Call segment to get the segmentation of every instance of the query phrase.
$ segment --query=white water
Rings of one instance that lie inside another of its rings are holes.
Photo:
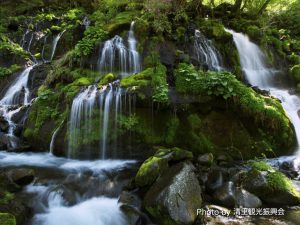
[[[52,61],[56,51],[57,45],[58,42],[66,30],[64,30],[58,34],[54,39],[52,45],[52,50],[51,54],[50,61]]]
[[[92,117],[94,106],[96,102],[97,88],[95,85],[90,86],[82,92],[77,95],[74,99],[72,105],[70,116],[69,129],[68,157],[74,157],[77,150],[80,144],[83,139],[88,138],[92,131]]]
[[[25,105],[29,103],[29,94],[30,96],[28,85],[28,79],[30,72],[34,67],[35,66],[31,66],[27,68],[16,78],[16,79],[9,88],[6,92],[4,96],[0,101],[0,105],[16,105],[21,104]],[[21,101],[22,93],[23,91],[24,98],[23,96],[23,101]]]
[[[261,89],[269,90],[271,94],[281,100],[283,108],[284,108],[294,126],[298,143],[296,155],[300,157],[300,119],[298,114],[300,107],[300,97],[297,95],[293,95],[289,93],[289,89],[278,87],[275,84],[276,75],[273,69],[266,66],[265,62],[265,58],[266,58],[264,54],[257,45],[250,41],[246,35],[232,31],[233,30],[226,29],[226,31],[232,34],[232,35],[240,56],[240,59],[244,74],[251,85],[259,87]]]
[[[106,160],[82,161],[56,157],[51,154],[43,153],[20,153],[22,154],[3,152],[0,151],[0,168],[12,166],[16,167],[23,166],[29,167],[35,169],[37,173],[36,177],[39,177],[38,171],[44,170],[47,172],[42,172],[42,178],[50,170],[47,181],[43,178],[40,180],[38,178],[31,184],[26,187],[24,191],[30,200],[30,203],[35,213],[30,225],[55,225],[59,224],[68,225],[124,225],[128,224],[124,215],[120,210],[118,202],[119,186],[122,185],[123,180],[118,180],[117,175],[113,175],[115,170],[119,173],[124,170],[129,168],[137,162],[130,160]],[[58,177],[51,178],[51,174],[59,173]],[[106,193],[113,196],[107,198]]]
[[[194,45],[195,55],[199,63],[203,66],[207,66],[209,70],[214,70],[218,71],[222,70],[222,61],[220,53],[217,50],[213,45],[210,40],[207,39],[199,30],[195,30],[194,41]]]
[[[101,73],[116,72],[123,76],[130,74],[138,73],[141,69],[141,65],[140,58],[138,51],[136,50],[136,46],[137,42],[134,36],[134,22],[132,22],[128,35],[127,45],[123,38],[117,35],[111,39],[105,42],[99,59],[99,69]]]
[[[60,128],[59,126],[58,129],[57,127],[55,131],[54,131],[50,142],[49,151],[50,154],[53,154],[54,150],[54,146],[56,137],[58,132]]]

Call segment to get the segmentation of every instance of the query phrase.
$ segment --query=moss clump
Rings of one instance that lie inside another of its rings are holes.
[[[0,224],[3,225],[16,225],[16,220],[14,216],[12,214],[8,213],[0,213]]]
[[[274,168],[267,163],[263,161],[253,161],[255,162],[250,162],[250,166],[254,169],[261,171],[274,171]]]
[[[5,193],[0,193],[0,205],[4,205],[7,204],[14,199],[14,194],[13,194],[9,192],[3,192]]]
[[[190,159],[194,158],[192,152],[188,151],[175,147],[173,148],[160,148],[156,151],[155,155],[149,158],[143,163],[139,169],[135,178],[135,181],[137,185],[141,187],[151,185],[158,177],[162,172],[162,171],[168,167],[168,162],[181,161],[179,160]]]
[[[163,169],[167,167],[167,161],[166,159],[154,156],[149,158],[141,165],[141,166],[138,171],[135,178],[135,183],[140,187],[151,185],[157,178]]]
[[[293,78],[298,81],[300,81],[300,64],[298,65],[293,66],[290,70],[290,73]]]
[[[98,81],[98,86],[100,89],[103,85],[107,85],[107,84],[114,81],[114,79],[115,81],[117,77],[112,73],[109,73],[107,74],[101,78],[99,82]]]
[[[154,102],[163,103],[168,103],[169,99],[168,94],[168,85],[166,79],[166,67],[160,64],[156,66],[151,68],[147,68],[147,69],[137,74],[132,75],[121,80],[121,87],[128,88],[132,90],[138,90],[147,87],[151,87],[152,89],[152,98]]]
[[[15,65],[11,65],[9,68],[5,67],[0,67],[0,79],[1,79],[10,75],[20,70],[21,67],[19,65],[13,64]]]
[[[200,96],[214,96],[223,98],[230,102],[234,110],[241,112],[243,117],[247,117],[252,118],[254,122],[263,129],[263,131],[270,135],[268,138],[277,149],[284,147],[292,147],[294,140],[294,133],[289,120],[280,103],[277,99],[260,95],[250,88],[246,86],[238,80],[237,80],[235,76],[227,72],[206,72],[198,71],[191,65],[181,63],[175,73],[176,77],[176,90],[181,93],[188,94],[192,94]]]

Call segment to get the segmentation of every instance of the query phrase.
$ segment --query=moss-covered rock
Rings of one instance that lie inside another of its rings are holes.
[[[300,193],[296,189],[294,185],[290,179],[282,173],[265,162],[261,161],[257,161],[259,162],[254,162],[250,163],[251,169],[247,174],[243,182],[244,187],[249,191],[255,194],[260,197],[262,201],[268,204],[275,205],[281,205],[279,206],[288,205],[298,205],[300,202]]]
[[[99,82],[98,83],[98,87],[100,88],[105,85],[106,85],[111,82],[115,80],[116,80],[117,77],[112,73],[109,73],[107,74],[101,78]]]
[[[11,214],[7,213],[0,213],[0,224],[3,225],[16,225],[16,221],[15,217]]]
[[[135,182],[139,187],[147,186],[151,185],[166,168],[168,168],[168,162],[174,162],[193,158],[193,154],[191,152],[174,147],[174,148],[169,149],[165,148],[159,148],[155,154],[144,162],[139,169],[135,178]]]
[[[290,71],[291,76],[297,81],[300,81],[300,64],[298,65],[296,65],[291,68]]]

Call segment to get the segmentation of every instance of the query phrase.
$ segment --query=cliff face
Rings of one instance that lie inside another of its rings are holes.
[[[101,6],[91,1],[58,1],[14,2],[4,1],[2,9],[9,19],[2,23],[1,66],[9,69],[8,74],[1,78],[2,98],[27,63],[34,66],[30,72],[27,85],[32,103],[18,124],[20,131],[17,136],[23,144],[18,148],[40,151],[49,151],[49,146],[55,132],[54,153],[61,155],[70,155],[70,147],[77,149],[76,155],[82,157],[99,154],[99,148],[112,149],[107,153],[109,157],[128,158],[144,158],[151,154],[152,147],[156,145],[175,146],[189,149],[196,154],[211,152],[218,154],[228,153],[235,158],[250,158],[263,155],[286,154],[294,144],[294,131],[278,101],[256,92],[242,83],[244,79],[241,69],[238,54],[231,35],[224,30],[224,24],[237,28],[235,20],[220,16],[221,20],[201,18],[201,13],[197,14],[188,10],[181,14],[170,15],[166,18],[155,17],[155,12],[150,10],[146,11],[142,3],[129,4],[123,3]],[[74,102],[89,87],[92,91],[84,97],[91,100],[91,92],[96,96],[92,103],[83,100],[78,112],[83,116],[71,131]],[[138,54],[139,68],[134,70],[130,67]],[[18,10],[10,11],[18,3]],[[126,75],[122,74],[122,65],[125,69]],[[247,26],[254,26],[250,19]],[[71,144],[72,134],[76,141]],[[111,96],[107,90],[113,90]],[[206,72],[212,69],[216,72]],[[234,76],[224,71],[230,71]]]

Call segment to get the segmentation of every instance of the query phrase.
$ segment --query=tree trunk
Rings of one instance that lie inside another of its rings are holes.
[[[265,2],[259,10],[257,14],[258,15],[262,14],[262,12],[266,9],[268,5],[271,1],[272,0],[266,0]]]

